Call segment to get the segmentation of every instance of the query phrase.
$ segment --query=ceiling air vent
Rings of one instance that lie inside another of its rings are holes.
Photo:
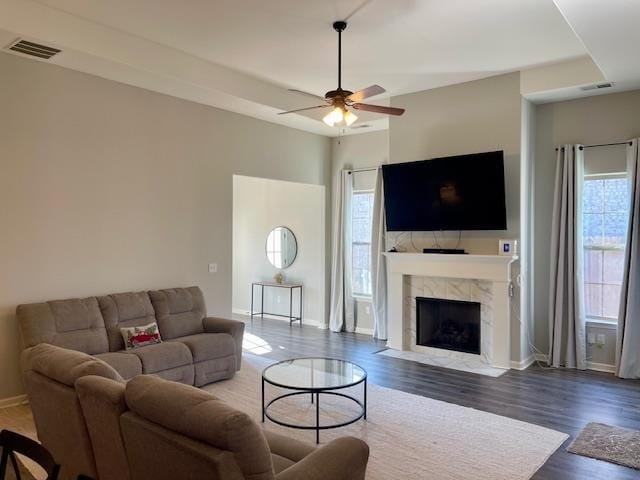
[[[47,60],[60,52],[62,50],[23,39],[18,39],[6,47],[6,49],[14,52]]]
[[[358,129],[370,128],[372,126],[368,124],[358,124],[351,127],[350,128],[351,130]]]
[[[608,82],[606,83],[597,84],[585,86],[580,87],[581,90],[586,91],[596,90],[609,88],[613,87],[613,83]]]

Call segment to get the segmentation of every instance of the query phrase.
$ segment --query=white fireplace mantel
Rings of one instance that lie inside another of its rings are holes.
[[[482,280],[491,282],[491,292],[493,299],[493,327],[491,331],[491,363],[494,367],[510,368],[511,323],[510,302],[511,264],[517,260],[518,256],[448,254],[433,254],[388,252],[384,254],[387,259],[388,290],[387,295],[388,347],[399,350],[410,350],[410,346],[405,342],[406,316],[404,312],[403,276],[436,277],[456,279]]]

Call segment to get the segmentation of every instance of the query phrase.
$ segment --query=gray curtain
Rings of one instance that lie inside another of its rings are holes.
[[[333,227],[330,313],[329,320],[329,326],[332,331],[342,331],[355,332],[354,300],[352,293],[352,282],[351,277],[352,263],[351,238],[352,240],[351,228],[353,184],[353,176],[349,170],[342,170],[338,176],[334,192]]]
[[[373,336],[375,338],[387,340],[387,288],[386,265],[386,258],[383,254],[386,250],[386,231],[384,213],[384,200],[382,171],[378,168],[374,196],[372,227],[371,256],[372,305],[374,328]]]
[[[633,139],[627,149],[627,168],[630,184],[630,190],[629,221],[626,247],[623,283],[621,291],[621,303],[619,313],[616,360],[616,372],[619,377],[634,379],[640,378],[640,160],[638,144],[639,139]]]
[[[583,285],[582,208],[581,196],[584,174],[584,155],[579,145],[567,145],[558,149],[550,256],[551,262],[549,319],[550,325],[549,364],[555,367],[563,367],[586,369],[586,350]]]

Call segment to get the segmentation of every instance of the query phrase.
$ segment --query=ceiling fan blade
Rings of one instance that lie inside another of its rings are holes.
[[[367,98],[384,93],[385,89],[378,85],[373,85],[353,93],[346,99],[355,102],[359,102]]]
[[[398,116],[402,115],[406,110],[402,108],[391,107],[376,105],[357,103],[351,105],[354,109],[379,113]]]
[[[323,101],[327,101],[327,99],[323,97],[297,89],[288,89],[289,92],[297,93],[314,98],[317,100]]]
[[[331,106],[332,105],[324,104],[326,105],[321,105],[303,108],[287,111],[283,112],[279,112],[278,115],[281,115],[293,113],[310,110],[321,108],[327,108]]]

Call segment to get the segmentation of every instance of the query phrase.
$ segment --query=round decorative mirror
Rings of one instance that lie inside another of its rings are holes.
[[[297,255],[297,241],[295,235],[288,227],[280,226],[273,229],[268,235],[266,243],[266,254],[269,261],[274,267],[281,269],[285,269],[290,266],[294,262]]]

